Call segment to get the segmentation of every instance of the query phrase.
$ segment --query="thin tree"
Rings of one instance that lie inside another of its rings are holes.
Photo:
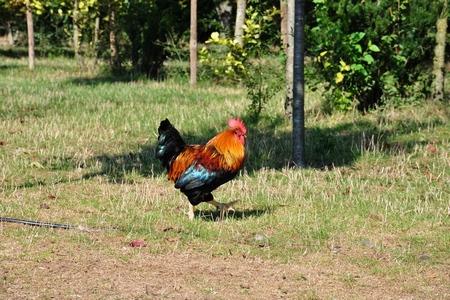
[[[73,44],[75,56],[77,60],[79,59],[80,55],[79,50],[80,46],[79,39],[80,35],[79,24],[79,4],[78,0],[74,0],[73,15],[72,14],[73,20]]]
[[[243,36],[244,30],[245,16],[246,4],[246,0],[237,0],[236,18],[235,25],[234,38],[237,43],[242,46],[243,44]]]
[[[295,0],[295,15],[294,38],[294,52],[293,91],[293,161],[295,166],[300,167],[305,167],[304,150],[305,146],[304,111],[304,0]]]
[[[95,62],[95,64],[97,64],[98,54],[99,36],[100,34],[100,17],[98,14],[95,19],[94,33],[93,40],[93,47]]]
[[[220,1],[216,1],[216,11],[219,18],[219,20],[225,32],[229,33],[230,31],[231,33],[231,28],[232,10],[233,8],[230,0],[222,0]]]
[[[115,69],[119,68],[120,64],[119,59],[117,43],[116,28],[116,5],[114,1],[111,1],[109,5],[109,31],[110,53],[110,63],[112,68]]]
[[[197,82],[197,0],[191,0],[190,13],[190,47],[189,45],[190,51],[190,85],[195,86]]]
[[[34,33],[33,18],[32,11],[30,3],[30,1],[26,1],[25,3],[26,7],[26,17],[27,27],[28,43],[28,47],[29,69],[33,71],[35,64],[35,48]]]
[[[445,50],[446,44],[447,26],[448,10],[447,12],[448,4],[448,0],[443,0],[443,6],[442,11],[436,22],[436,45],[434,50],[433,69],[433,100],[443,100],[444,98],[445,67]]]
[[[7,33],[8,43],[10,46],[14,46],[14,38],[13,36],[11,22],[9,21],[6,22]]]
[[[295,0],[288,0],[287,3],[286,38],[287,37],[286,53],[287,57],[286,62],[286,75],[285,73],[286,81],[286,86],[285,109],[285,115],[290,118],[292,115],[293,89],[293,74],[294,66],[293,68],[294,54],[294,27],[295,5]]]
[[[280,31],[283,49],[285,50],[287,55],[288,37],[288,28],[287,24],[288,18],[287,13],[288,15],[288,4],[287,0],[280,0]]]

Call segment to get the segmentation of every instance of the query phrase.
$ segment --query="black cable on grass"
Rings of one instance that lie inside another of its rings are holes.
[[[75,229],[83,231],[93,231],[90,229],[88,229],[81,226],[77,226],[68,224],[53,223],[37,221],[33,220],[27,220],[14,218],[6,217],[0,217],[0,223],[4,222],[27,225],[32,226],[49,228],[62,229]]]

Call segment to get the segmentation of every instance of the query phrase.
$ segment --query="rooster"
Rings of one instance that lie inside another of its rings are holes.
[[[158,130],[158,143],[156,149],[156,156],[162,163],[168,173],[168,179],[174,182],[176,188],[186,195],[190,203],[188,216],[191,221],[194,217],[194,207],[202,202],[206,202],[215,206],[220,212],[220,219],[223,219],[225,213],[234,210],[232,206],[238,201],[227,203],[220,203],[215,201],[211,192],[223,184],[233,179],[244,165],[245,157],[245,143],[247,130],[243,122],[239,119],[231,119],[227,122],[229,128],[219,133],[203,145],[189,145],[185,143],[177,129],[172,125],[167,118],[160,123]]]

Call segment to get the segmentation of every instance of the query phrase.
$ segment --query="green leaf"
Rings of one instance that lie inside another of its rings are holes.
[[[355,71],[359,71],[364,69],[364,66],[360,64],[352,64],[351,67],[352,70]]]
[[[368,48],[373,52],[380,52],[380,50],[378,46],[374,44],[370,44]]]
[[[351,67],[352,71],[356,73],[359,73],[365,76],[368,76],[369,75],[367,71],[363,65],[361,64],[352,64]]]
[[[352,43],[357,43],[363,39],[365,35],[365,33],[363,32],[355,32],[350,35],[350,39]]]
[[[374,57],[373,59],[372,55],[368,54],[366,54],[363,56],[363,60],[369,64],[372,64],[374,61]]]
[[[401,55],[394,55],[394,59],[399,62],[401,63],[405,63],[407,62],[407,58],[405,56]]]

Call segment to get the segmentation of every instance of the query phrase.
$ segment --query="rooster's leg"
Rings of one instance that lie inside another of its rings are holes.
[[[189,205],[189,209],[188,214],[189,220],[193,220],[195,215],[194,212],[194,207],[190,202]]]
[[[223,219],[226,213],[227,215],[229,211],[233,211],[234,213],[235,209],[231,206],[238,202],[238,200],[227,203],[222,203],[212,200],[207,202],[208,203],[215,206],[220,212],[220,220],[224,220]]]

